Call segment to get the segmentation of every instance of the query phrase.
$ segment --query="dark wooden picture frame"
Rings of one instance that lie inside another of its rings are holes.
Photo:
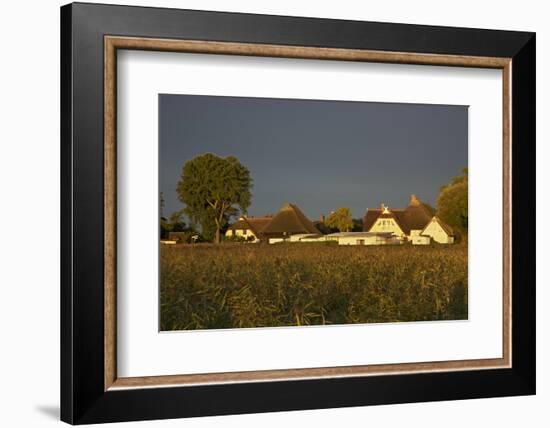
[[[530,394],[535,393],[535,227],[531,217],[535,207],[535,35],[531,33],[315,19],[86,4],[71,4],[61,8],[61,155],[62,221],[61,366],[61,419],[72,424],[259,412]],[[503,198],[504,202],[503,233],[503,359],[367,366],[135,378],[116,378],[116,49],[127,49],[378,62],[497,68],[503,71]]]

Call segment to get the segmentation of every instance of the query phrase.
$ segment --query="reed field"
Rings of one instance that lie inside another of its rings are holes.
[[[466,245],[394,246],[344,246],[316,243],[290,243],[286,244],[209,244],[161,246],[161,330],[213,329],[310,325],[420,321],[468,319],[468,262]]]

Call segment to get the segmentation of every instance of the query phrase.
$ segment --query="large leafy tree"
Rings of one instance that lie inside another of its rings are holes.
[[[345,207],[341,207],[332,212],[327,219],[325,223],[328,227],[337,229],[341,232],[347,232],[351,230],[353,226],[353,222],[351,210]]]
[[[186,205],[184,209],[185,213],[193,222],[201,225],[203,233],[214,230],[214,242],[219,243],[222,228],[226,225],[231,216],[237,215],[239,211],[245,213],[251,202],[251,196],[252,181],[249,170],[239,162],[237,158],[230,156],[223,158],[210,153],[206,153],[186,162],[183,167],[180,179],[177,185],[177,192],[180,201]]]
[[[439,196],[437,202],[437,214],[442,220],[457,230],[462,235],[467,236],[468,228],[468,169],[463,169],[463,174],[454,178],[446,185],[441,187]]]

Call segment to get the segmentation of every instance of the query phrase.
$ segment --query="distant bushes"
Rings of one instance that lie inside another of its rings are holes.
[[[255,239],[255,237],[251,235],[252,236],[233,235],[229,235],[231,236],[223,236],[222,241],[222,243],[238,243],[253,242]]]
[[[192,243],[193,241],[193,236],[198,236],[198,235],[195,231],[189,230],[190,231],[174,232],[170,232],[168,235],[168,239],[176,241],[178,243]]]
[[[375,247],[338,246],[313,244],[242,245],[229,243],[220,247],[207,244],[161,248],[161,330],[168,330],[363,323],[467,319],[467,247],[460,245],[416,247],[409,246]]]

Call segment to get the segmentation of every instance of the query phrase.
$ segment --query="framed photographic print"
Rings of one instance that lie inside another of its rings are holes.
[[[62,248],[61,354],[62,420],[74,424],[535,394],[535,37],[531,33],[75,3],[61,8]]]

